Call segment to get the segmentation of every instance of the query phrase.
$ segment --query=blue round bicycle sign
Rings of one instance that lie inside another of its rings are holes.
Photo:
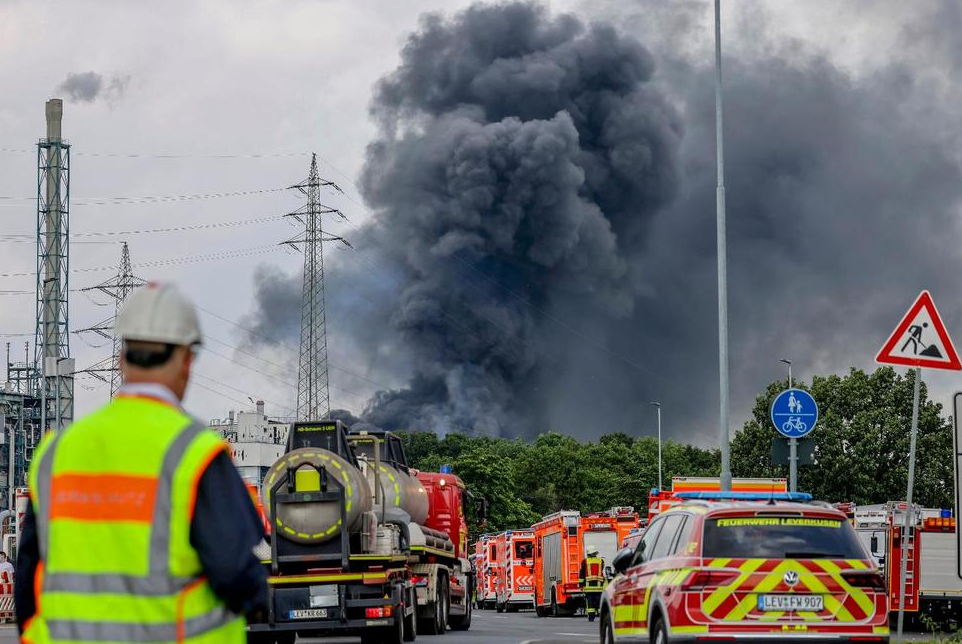
[[[813,397],[807,392],[801,389],[791,388],[780,393],[773,402],[770,415],[773,425],[784,436],[788,438],[800,438],[805,436],[813,430],[818,420],[819,414],[818,407]]]

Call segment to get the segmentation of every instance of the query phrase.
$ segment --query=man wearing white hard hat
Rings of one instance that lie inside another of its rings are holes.
[[[603,571],[604,561],[599,555],[598,548],[588,547],[586,551],[586,556],[582,561],[579,574],[579,583],[584,591],[586,614],[589,621],[594,621],[597,615],[601,594],[604,590],[605,580]]]
[[[109,404],[58,433],[48,433],[35,454],[29,473],[30,498],[17,565],[16,608],[23,641],[38,644],[54,641],[91,642],[153,642],[240,643],[246,641],[246,615],[264,610],[267,602],[266,572],[251,550],[263,538],[263,529],[247,491],[232,464],[227,444],[205,425],[191,418],[181,407],[201,333],[195,308],[174,286],[153,283],[134,291],[116,319],[115,332],[122,340],[120,365],[125,382]]]

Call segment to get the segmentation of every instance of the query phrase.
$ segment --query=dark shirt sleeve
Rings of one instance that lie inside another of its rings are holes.
[[[212,589],[234,613],[249,615],[267,610],[267,576],[265,566],[253,555],[253,548],[264,537],[263,526],[247,491],[228,454],[224,452],[214,458],[201,477],[198,486],[195,508],[190,531],[190,542],[197,551]]]
[[[34,592],[34,581],[36,570],[40,560],[36,520],[33,510],[32,503],[28,503],[23,523],[15,565],[15,583],[14,587],[15,609],[18,626],[22,632],[24,626],[36,611]]]

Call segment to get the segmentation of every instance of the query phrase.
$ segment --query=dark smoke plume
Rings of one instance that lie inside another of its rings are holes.
[[[404,47],[399,68],[377,86],[372,107],[380,131],[369,147],[361,187],[375,216],[353,241],[360,251],[338,266],[339,282],[331,292],[331,314],[349,320],[344,336],[373,373],[410,377],[407,386],[377,393],[360,416],[383,427],[523,436],[552,429],[591,439],[604,432],[650,433],[655,421],[648,401],[662,402],[668,437],[707,443],[715,436],[718,409],[715,244],[714,102],[711,64],[692,64],[659,46],[659,64],[638,42],[609,26],[550,14],[535,4],[475,6],[451,19],[428,15]],[[733,430],[768,382],[784,375],[778,358],[792,358],[800,377],[867,366],[894,322],[923,286],[932,289],[949,324],[962,325],[962,307],[954,277],[962,267],[957,241],[962,180],[949,124],[958,125],[935,92],[899,60],[857,77],[838,69],[822,55],[764,42],[761,28],[757,59],[729,58],[726,63],[726,132]],[[711,22],[707,7],[674,26],[682,40],[698,18]]]
[[[630,277],[626,246],[639,242],[653,213],[670,200],[676,189],[676,151],[681,134],[679,119],[660,94],[648,87],[655,64],[644,47],[604,24],[586,26],[571,16],[550,17],[542,7],[529,3],[473,7],[450,20],[428,15],[403,49],[401,66],[377,86],[372,111],[380,125],[380,135],[368,148],[361,189],[377,217],[361,251],[383,254],[403,277],[390,322],[414,362],[415,375],[404,390],[378,392],[364,413],[369,421],[382,426],[468,431],[493,435],[546,430],[548,401],[539,389],[550,348],[543,343],[544,328],[559,299],[576,298],[600,316],[619,318],[632,314],[636,290]]]

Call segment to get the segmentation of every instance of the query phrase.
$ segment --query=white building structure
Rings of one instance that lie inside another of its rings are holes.
[[[263,401],[256,401],[256,411],[229,411],[227,419],[214,419],[209,422],[209,426],[220,434],[231,444],[234,463],[245,482],[254,484],[259,486],[267,471],[284,452],[290,423],[285,420],[270,418],[266,415]]]

